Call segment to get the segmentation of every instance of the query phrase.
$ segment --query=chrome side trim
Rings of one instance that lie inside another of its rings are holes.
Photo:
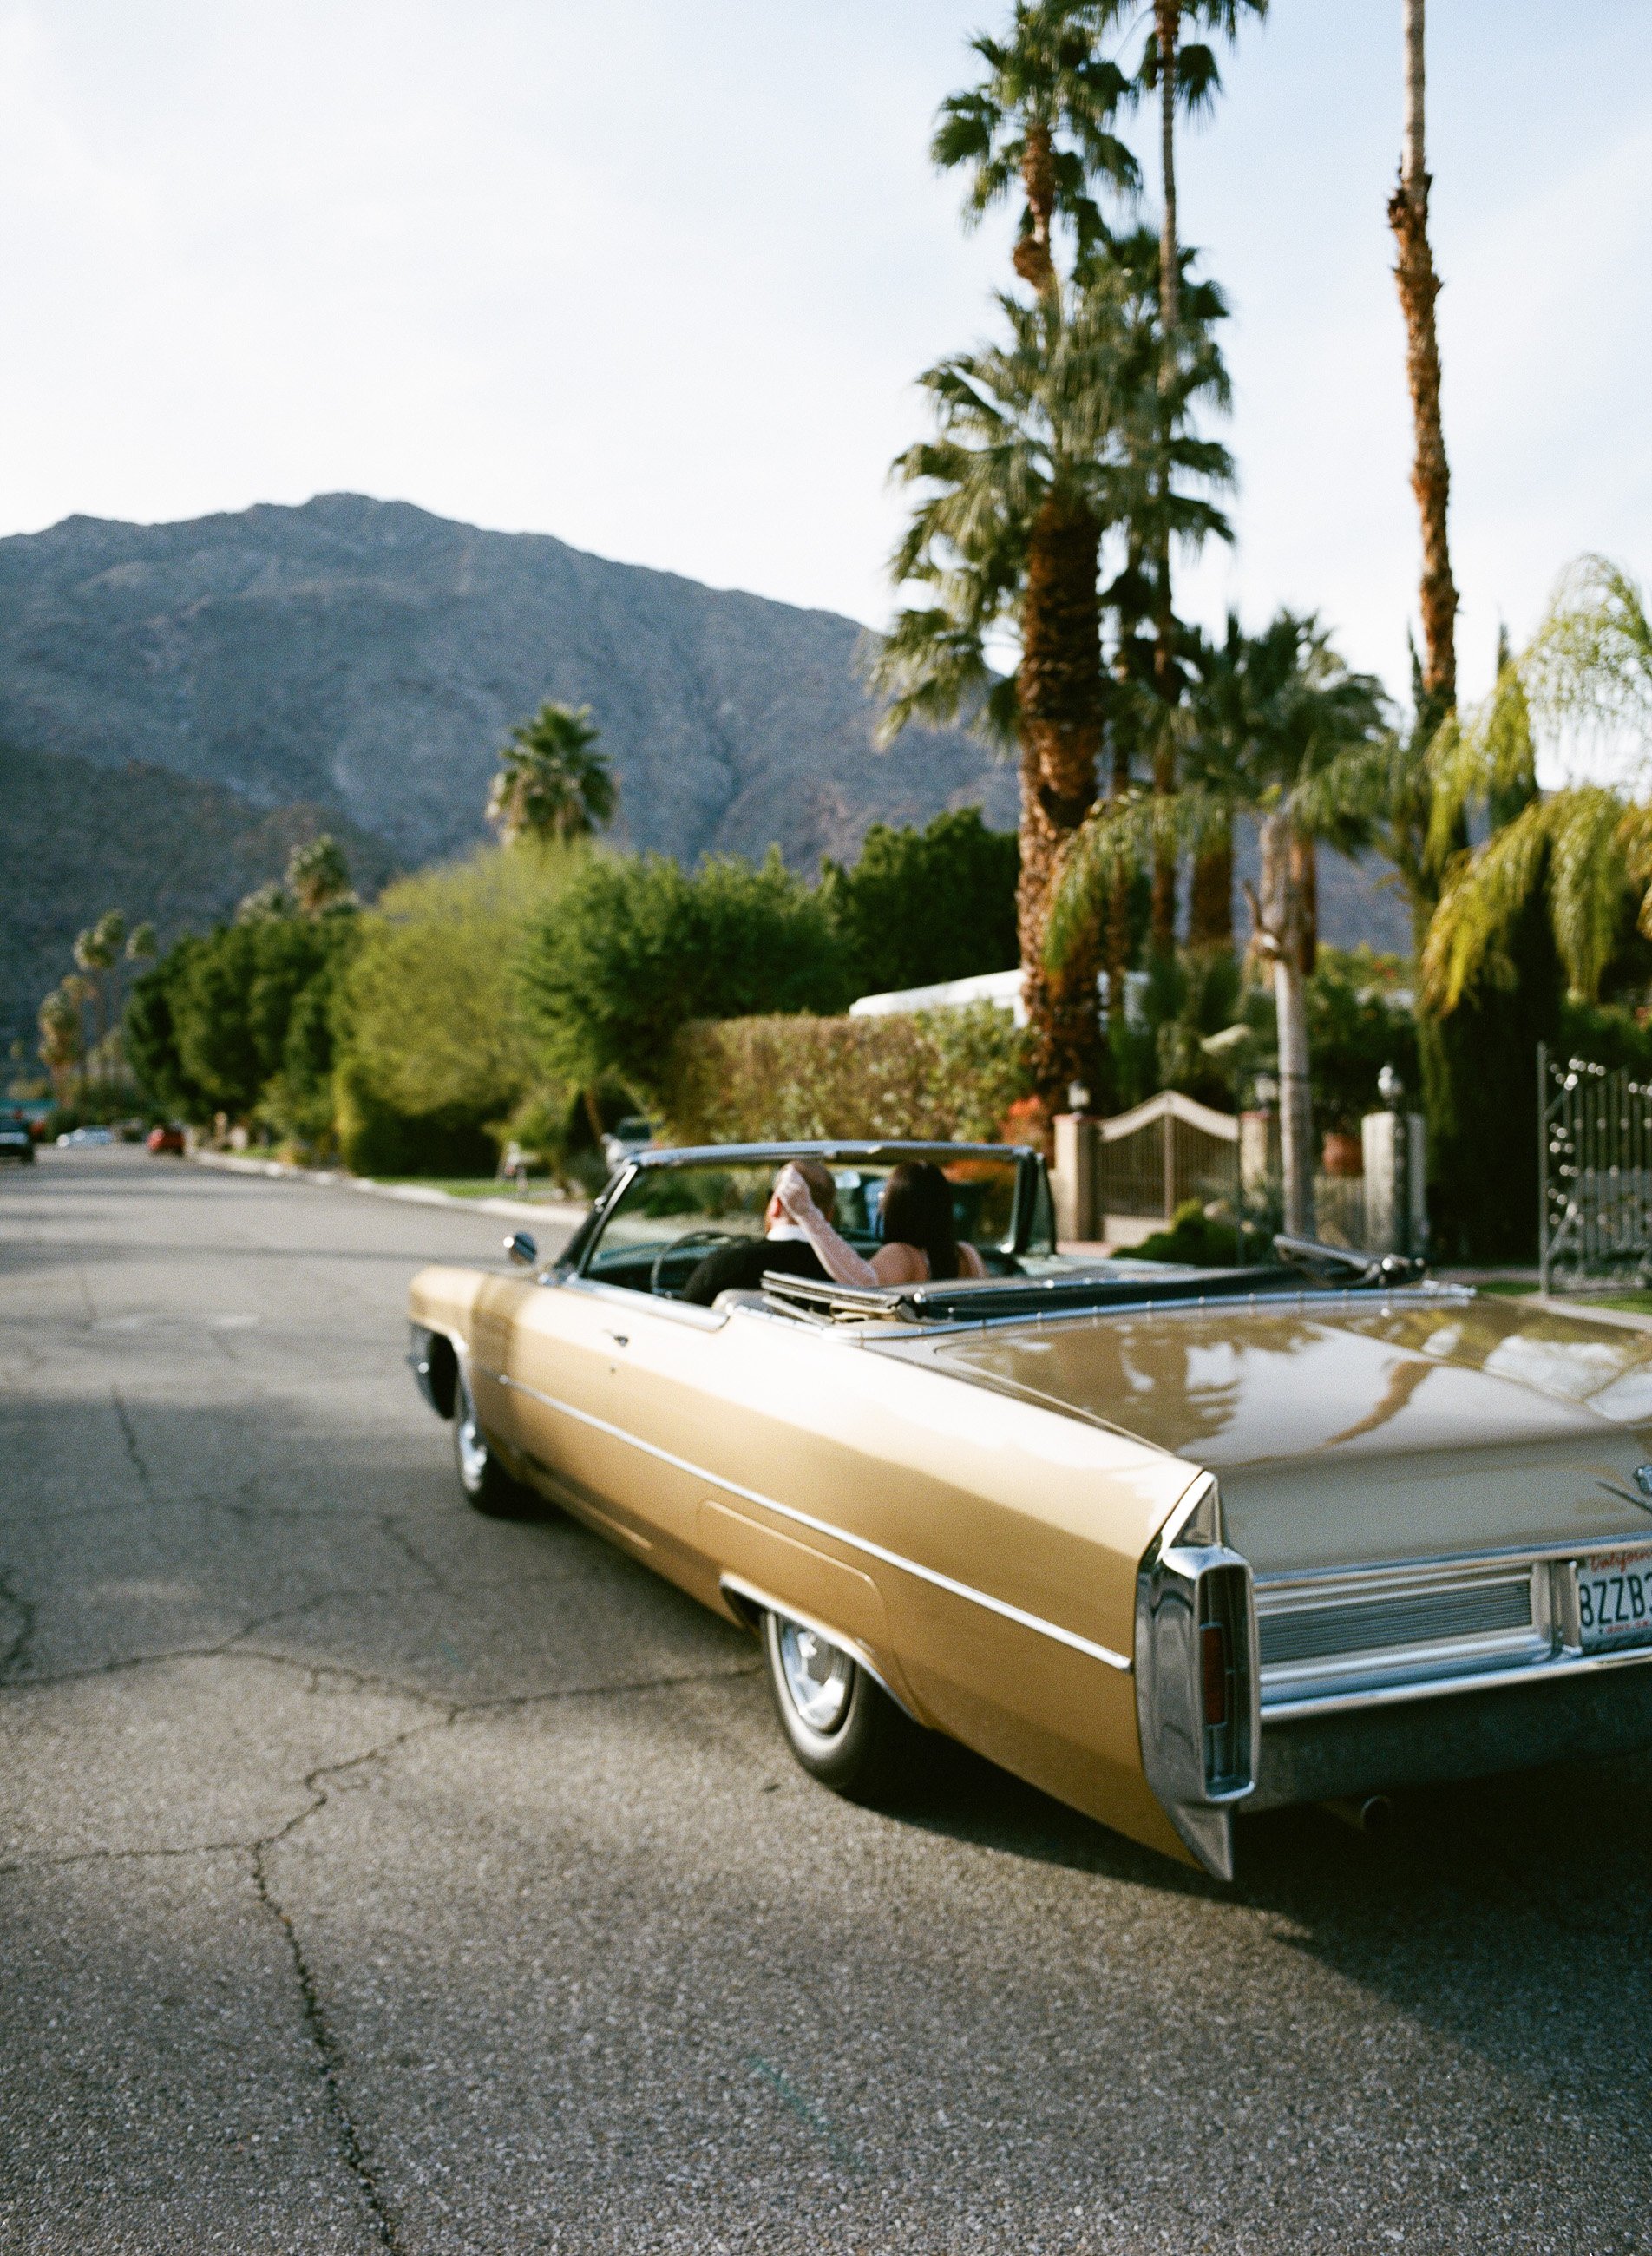
[[[726,1478],[578,1407],[496,1372],[496,1381],[551,1409],[705,1483],[710,1490],[736,1496],[1006,1619],[1126,1674],[1133,1672],[1132,1658],[906,1557],[872,1541]]]
[[[862,1644],[818,1618],[799,1609],[789,1601],[781,1600],[741,1576],[725,1573],[719,1575],[719,1587],[725,1596],[798,1623],[846,1653],[914,1722],[920,1721],[895,1691]]]
[[[1389,1706],[1491,1688],[1549,1682],[1613,1668],[1652,1663],[1652,1644],[1617,1651],[1586,1653],[1564,1652],[1546,1660],[1537,1660],[1504,1668],[1486,1668],[1455,1676],[1434,1677],[1323,1696],[1270,1702],[1263,1688],[1262,1727],[1282,1725],[1298,1718]]]

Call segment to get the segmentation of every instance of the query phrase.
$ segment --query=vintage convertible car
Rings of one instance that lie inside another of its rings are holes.
[[[526,1490],[548,1498],[761,1639],[780,1721],[804,1767],[847,1793],[886,1794],[939,1731],[1140,1842],[1231,1877],[1233,1813],[1624,1750],[1652,1740],[1652,1336],[1430,1284],[1386,1265],[1285,1242],[1276,1266],[1217,1271],[1058,1258],[1044,1169],[1030,1150],[848,1143],[644,1153],[624,1166],[561,1259],[541,1269],[530,1240],[511,1242],[533,1274],[431,1267],[411,1286],[412,1363],[432,1406],[452,1420],[463,1492],[484,1512],[519,1510]],[[702,1308],[681,1294],[707,1249],[756,1236],[777,1167],[808,1152],[833,1169],[843,1234],[872,1246],[881,1183],[900,1159],[933,1159],[951,1181],[959,1228],[984,1253],[985,1280],[861,1291],[777,1274]]]

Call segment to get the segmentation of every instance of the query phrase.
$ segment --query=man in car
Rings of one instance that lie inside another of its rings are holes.
[[[825,1282],[827,1274],[801,1228],[790,1219],[773,1194],[764,1212],[764,1237],[717,1248],[704,1257],[691,1273],[681,1296],[688,1301],[709,1308],[725,1289],[756,1290],[765,1272],[775,1271]],[[830,1169],[818,1160],[808,1158],[793,1163],[806,1180],[816,1208],[830,1222],[836,1208],[836,1184]]]

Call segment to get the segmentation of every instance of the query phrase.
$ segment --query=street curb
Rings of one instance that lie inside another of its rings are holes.
[[[459,1211],[544,1221],[576,1226],[586,1219],[589,1208],[565,1202],[531,1202],[501,1197],[462,1198],[436,1188],[413,1185],[386,1184],[341,1170],[308,1168],[281,1161],[210,1152],[194,1152],[186,1155],[191,1163],[201,1167],[269,1179],[300,1181],[319,1187],[345,1189],[409,1203],[442,1207]]]

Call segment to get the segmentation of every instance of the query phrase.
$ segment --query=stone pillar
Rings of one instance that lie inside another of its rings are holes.
[[[1098,1122],[1085,1115],[1070,1112],[1056,1115],[1053,1122],[1055,1158],[1051,1178],[1058,1241],[1093,1241],[1098,1237],[1102,1220],[1097,1210],[1097,1157],[1099,1142]]]
[[[1279,1124],[1275,1110],[1269,1107],[1242,1111],[1239,1116],[1239,1165],[1241,1188],[1246,1200],[1260,1206],[1267,1201],[1270,1186],[1278,1181],[1281,1171]]]
[[[1366,1115],[1360,1123],[1365,1174],[1366,1249],[1375,1253],[1401,1252],[1420,1257],[1426,1248],[1426,1153],[1423,1116],[1384,1111]]]

